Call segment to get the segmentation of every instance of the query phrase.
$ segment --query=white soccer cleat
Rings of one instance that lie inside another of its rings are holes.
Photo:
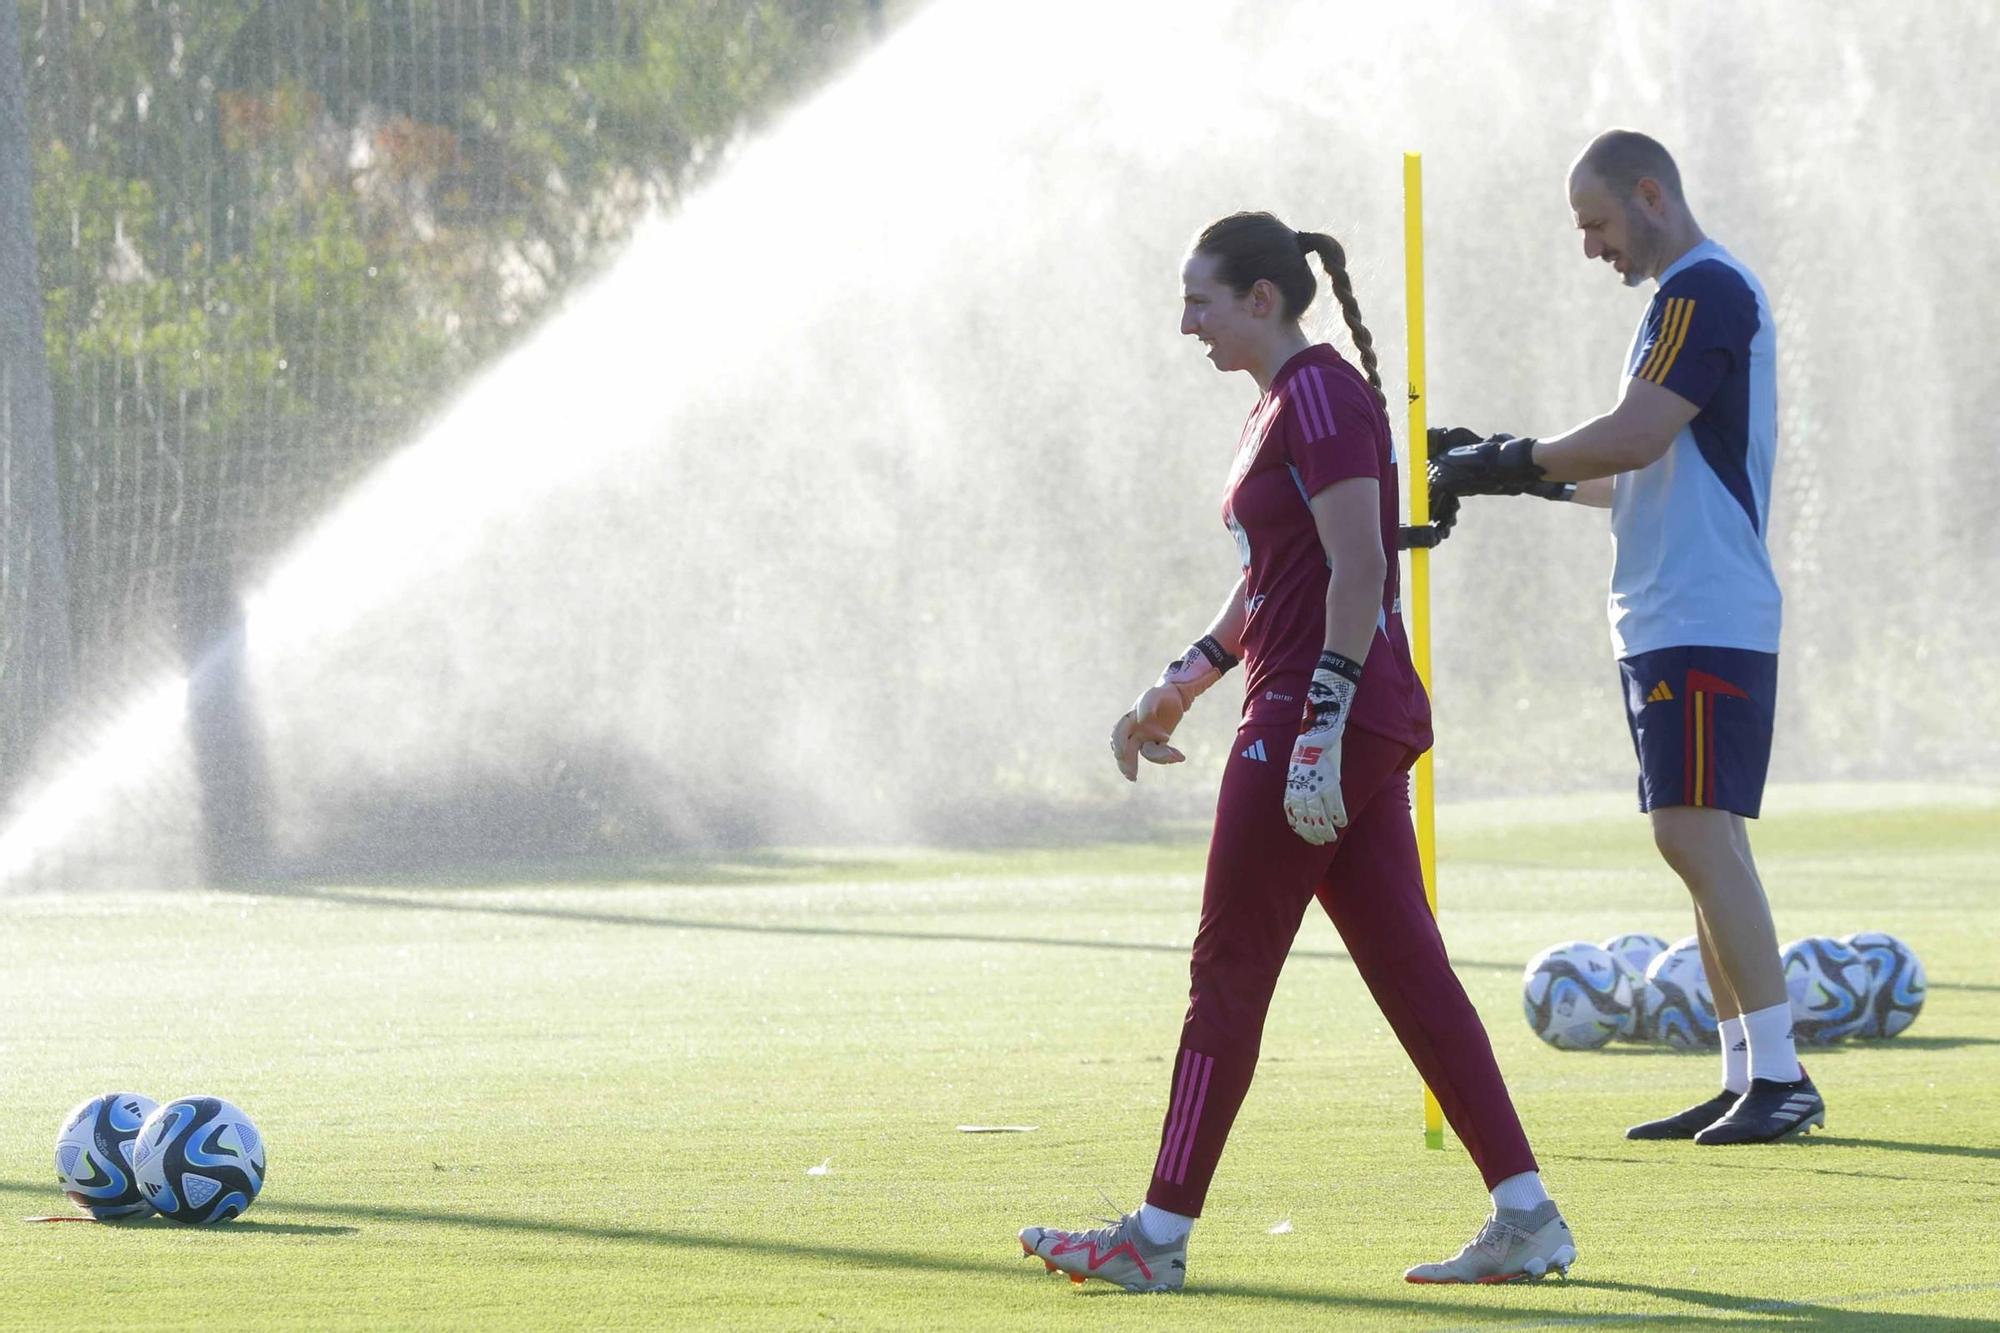
[[[1109,1282],[1136,1293],[1179,1291],[1185,1278],[1186,1238],[1167,1244],[1154,1244],[1144,1234],[1136,1211],[1122,1216],[1116,1224],[1087,1231],[1072,1232],[1048,1227],[1027,1227],[1018,1236],[1025,1256],[1042,1259],[1049,1273],[1065,1272],[1076,1285],[1092,1278]]]
[[[1404,1273],[1407,1282],[1421,1284],[1475,1283],[1488,1284],[1540,1280],[1552,1271],[1565,1277],[1577,1254],[1568,1226],[1551,1200],[1531,1210],[1500,1210],[1487,1220],[1475,1237],[1452,1260],[1415,1266]]]

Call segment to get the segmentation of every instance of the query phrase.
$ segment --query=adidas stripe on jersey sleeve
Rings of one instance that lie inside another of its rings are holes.
[[[1697,263],[1670,278],[1656,294],[1628,369],[1630,375],[1666,388],[1696,406],[1705,407],[1731,371],[1746,364],[1757,325],[1757,298],[1739,274],[1727,264],[1712,262]]]

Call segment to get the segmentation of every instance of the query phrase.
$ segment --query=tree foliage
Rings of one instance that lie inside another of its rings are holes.
[[[671,206],[772,110],[797,97],[866,39],[877,6],[864,0],[402,0],[19,0],[34,123],[35,208],[54,401],[74,546],[98,585],[130,586],[92,546],[83,506],[173,492],[161,513],[208,515],[196,538],[239,557],[284,534],[321,494],[389,447],[456,384],[604,260],[646,210]],[[253,473],[267,494],[240,494]]]

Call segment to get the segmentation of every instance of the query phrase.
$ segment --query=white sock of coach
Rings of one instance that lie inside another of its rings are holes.
[[[1789,1003],[1781,1003],[1766,1008],[1742,1014],[1742,1022],[1749,1041],[1750,1077],[1792,1083],[1803,1076],[1797,1057],[1792,1029],[1792,1017]]]
[[[1723,1067],[1722,1085],[1725,1090],[1740,1095],[1748,1091],[1750,1076],[1749,1043],[1742,1015],[1720,1021],[1719,1028]]]
[[[1522,1211],[1533,1209],[1550,1198],[1538,1173],[1530,1170],[1507,1178],[1492,1187],[1491,1196],[1495,1210],[1506,1209]]]

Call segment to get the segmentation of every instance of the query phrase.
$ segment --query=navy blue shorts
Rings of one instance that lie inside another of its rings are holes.
[[[1738,649],[1688,645],[1639,654],[1619,661],[1628,724],[1639,762],[1638,796],[1641,811],[1677,806],[1719,808],[1753,819],[1759,813],[1772,742],[1777,678],[1777,655]]]

